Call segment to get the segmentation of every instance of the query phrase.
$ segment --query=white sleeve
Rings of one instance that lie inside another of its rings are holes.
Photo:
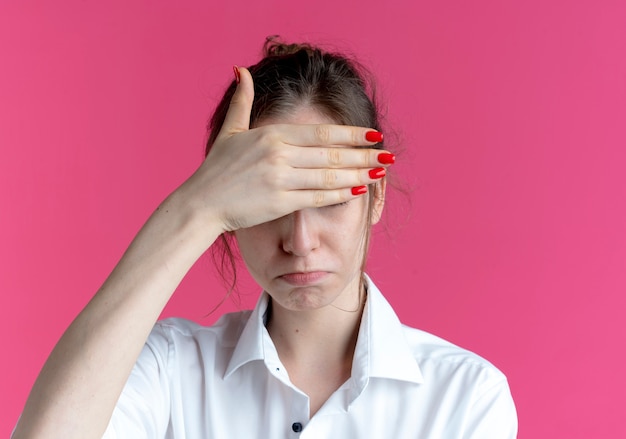
[[[168,428],[170,404],[167,362],[169,347],[168,339],[162,327],[158,323],[153,330],[136,363],[117,403],[106,431],[103,438],[108,439],[120,439],[163,438]]]
[[[494,383],[490,382],[483,392],[478,393],[474,401],[470,410],[471,414],[466,424],[465,433],[462,439],[513,439],[517,438],[518,424],[516,410],[506,378],[502,377],[503,378]]]

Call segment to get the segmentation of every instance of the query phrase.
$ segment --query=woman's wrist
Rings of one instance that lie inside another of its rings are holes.
[[[156,209],[149,221],[155,221],[159,223],[158,229],[163,229],[163,233],[168,234],[173,234],[180,243],[195,248],[199,255],[208,249],[223,231],[222,225],[210,208],[206,208],[202,209],[182,192],[179,189],[168,196]]]

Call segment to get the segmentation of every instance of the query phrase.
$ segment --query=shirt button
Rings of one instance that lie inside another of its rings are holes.
[[[292,424],[292,430],[297,433],[301,432],[303,429],[303,427],[301,423],[300,422],[296,422]]]

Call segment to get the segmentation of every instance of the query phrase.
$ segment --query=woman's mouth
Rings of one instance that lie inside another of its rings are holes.
[[[311,285],[317,283],[329,274],[324,271],[313,271],[309,272],[302,272],[288,273],[279,277],[287,283],[296,286],[306,286]]]

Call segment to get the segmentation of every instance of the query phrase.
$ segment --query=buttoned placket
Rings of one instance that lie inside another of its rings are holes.
[[[264,330],[263,337],[263,341],[265,357],[265,365],[270,373],[275,377],[284,385],[288,387],[293,394],[293,404],[291,404],[291,411],[287,419],[287,425],[285,425],[286,437],[291,438],[299,438],[309,422],[310,405],[308,396],[294,385],[290,380],[286,369],[279,358],[274,344],[266,329]]]

